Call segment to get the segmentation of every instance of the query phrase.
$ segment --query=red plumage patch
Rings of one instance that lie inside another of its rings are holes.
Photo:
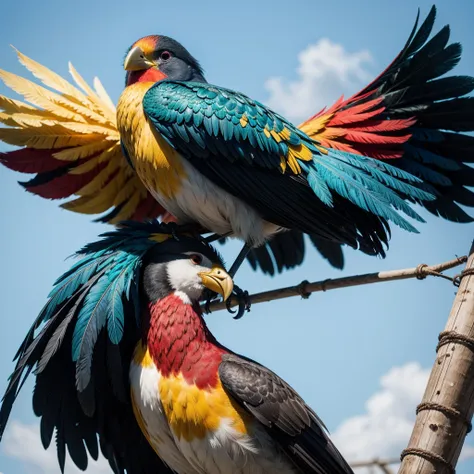
[[[130,71],[127,76],[127,86],[139,82],[158,82],[162,80],[167,78],[166,74],[165,74],[156,68],[154,67],[145,70],[135,71]]]
[[[146,339],[150,354],[157,368],[164,377],[181,373],[186,381],[190,384],[195,384],[200,388],[213,387],[217,385],[218,377],[217,373],[221,358],[226,350],[219,345],[207,329],[199,309],[184,303],[178,296],[170,295],[154,303],[150,303],[148,307],[149,328]]]
[[[25,148],[20,149],[0,154],[0,163],[12,170],[24,173],[42,173],[52,171],[64,166],[64,161],[57,160],[52,155],[52,150]],[[64,149],[55,149],[54,154]]]
[[[23,184],[28,191],[32,193],[48,199],[61,199],[69,197],[74,194],[91,181],[108,163],[100,163],[95,169],[83,174],[70,174],[66,171],[62,174],[52,174],[52,176],[38,176],[34,179]],[[41,182],[43,177],[45,182]]]

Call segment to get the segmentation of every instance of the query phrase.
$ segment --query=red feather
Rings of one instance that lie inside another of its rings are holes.
[[[30,185],[31,181],[23,184],[29,192],[40,196],[44,198],[53,199],[61,199],[69,197],[74,194],[91,181],[108,163],[100,163],[97,167],[90,171],[83,174],[72,174],[66,173],[52,178],[46,182],[36,185]]]
[[[52,171],[64,166],[65,162],[60,160],[55,159],[52,155],[52,150],[25,148],[20,149],[0,154],[0,163],[12,170],[24,173],[42,173]],[[64,149],[55,149],[54,154]]]

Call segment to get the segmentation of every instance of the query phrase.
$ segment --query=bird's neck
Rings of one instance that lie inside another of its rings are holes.
[[[155,83],[167,78],[166,74],[165,74],[156,68],[149,68],[149,69],[137,71],[129,71],[126,77],[126,86],[134,84],[138,82],[151,82]]]
[[[180,296],[172,294],[166,297],[148,305],[146,317],[149,321],[146,340],[149,353],[158,370],[162,376],[181,375],[190,383],[194,383],[199,386],[214,386],[217,382],[217,369],[223,353],[227,352],[223,347],[219,345],[208,329],[204,321],[198,304],[193,305],[184,303]]]

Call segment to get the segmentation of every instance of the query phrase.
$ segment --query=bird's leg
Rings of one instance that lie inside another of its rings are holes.
[[[236,259],[228,272],[229,275],[233,278],[245,259],[251,250],[250,246],[246,244],[245,244],[244,245]]]
[[[230,304],[231,298],[227,299],[226,306],[227,310],[232,314],[234,314],[237,312],[233,319],[240,319],[244,315],[245,311],[249,312],[251,307],[248,291],[240,289],[238,286],[234,285],[234,290],[233,292],[237,298],[238,302],[238,310],[234,311],[231,309]]]
[[[175,240],[179,240],[179,234],[186,234],[184,233],[192,234],[196,237],[200,237],[201,234],[209,232],[199,224],[196,223],[178,224],[175,222],[168,222],[166,224],[170,230],[171,234]]]
[[[231,232],[229,232],[225,234],[220,234],[214,233],[210,235],[210,236],[203,239],[206,243],[211,243],[217,240],[226,238],[227,237],[233,233]]]
[[[250,302],[248,296],[248,292],[241,289],[234,284],[234,292],[237,299],[239,308],[236,315],[233,319],[240,319],[243,315],[245,311],[250,311]],[[251,249],[250,245],[244,244],[244,245],[236,259],[227,273],[233,278],[245,259],[249,253]],[[227,310],[231,313],[236,313],[230,307],[230,298],[226,304]]]

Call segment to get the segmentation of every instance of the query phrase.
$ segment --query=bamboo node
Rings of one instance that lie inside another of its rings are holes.
[[[457,343],[463,345],[469,349],[474,352],[474,339],[462,334],[458,333],[454,331],[444,331],[439,334],[439,340],[438,344],[436,348],[437,353],[441,347],[447,344],[452,343]]]
[[[448,417],[461,419],[464,424],[466,425],[468,434],[472,431],[472,424],[469,420],[465,419],[460,411],[454,408],[445,406],[437,403],[429,402],[423,402],[418,405],[416,411],[417,416],[421,411],[428,410],[433,410],[438,411],[442,413]]]
[[[465,269],[458,274],[453,277],[453,284],[457,287],[459,287],[462,279],[467,276],[472,275],[474,275],[474,268],[468,268],[470,269]]]
[[[401,462],[405,457],[410,455],[417,456],[421,457],[431,462],[436,462],[445,466],[449,470],[451,474],[455,474],[456,471],[453,465],[446,460],[442,456],[432,452],[417,448],[410,448],[403,450],[400,457]]]

